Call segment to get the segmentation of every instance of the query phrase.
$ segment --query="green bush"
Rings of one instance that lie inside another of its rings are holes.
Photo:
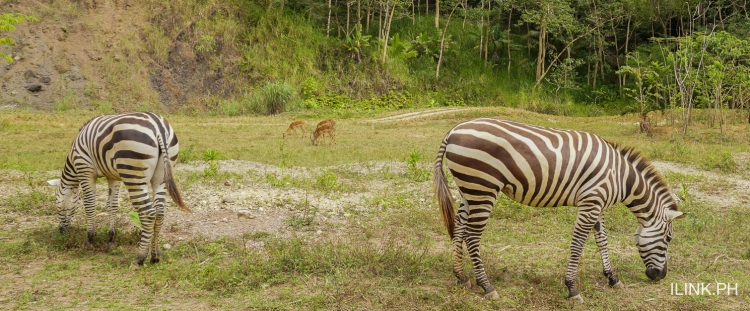
[[[718,170],[722,172],[728,173],[732,173],[737,171],[738,165],[732,154],[727,151],[725,151],[720,154],[712,154],[703,160],[701,164],[702,168],[709,170]]]
[[[259,113],[263,113],[269,115],[278,114],[287,111],[292,111],[298,109],[300,105],[298,93],[295,87],[285,82],[266,82],[265,85],[255,92],[254,96],[250,100],[250,110]]]

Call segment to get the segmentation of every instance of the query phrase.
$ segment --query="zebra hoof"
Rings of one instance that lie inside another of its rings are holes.
[[[581,295],[579,294],[576,295],[571,297],[567,298],[576,303],[583,303],[584,301]]]
[[[468,279],[468,280],[462,283],[459,280],[459,285],[464,288],[467,289],[471,289],[473,285],[471,279]]]
[[[499,300],[500,298],[500,297],[496,290],[493,290],[493,291],[489,293],[484,296],[487,300]]]
[[[620,281],[617,282],[617,283],[611,286],[614,289],[621,289],[625,288],[625,285]]]

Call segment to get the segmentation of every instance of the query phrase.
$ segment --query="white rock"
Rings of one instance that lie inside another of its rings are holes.
[[[316,234],[320,235],[321,233],[322,235],[322,230],[317,230]]]
[[[168,243],[164,244],[163,245],[162,247],[164,250],[168,250],[172,248],[172,246]]]
[[[237,216],[238,218],[242,218],[253,219],[257,217],[258,216],[252,215],[250,211],[245,209],[243,209],[238,211],[237,212]]]
[[[222,218],[222,222],[228,222],[228,219],[226,218]]]
[[[232,196],[228,195],[226,196],[222,199],[222,203],[234,203],[235,201],[235,200]]]

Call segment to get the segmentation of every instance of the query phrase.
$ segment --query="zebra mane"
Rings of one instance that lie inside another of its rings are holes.
[[[623,146],[617,143],[607,141],[610,145],[618,151],[629,163],[634,164],[635,169],[643,174],[644,177],[648,180],[652,180],[652,185],[656,190],[663,189],[669,194],[670,198],[674,199],[670,191],[666,180],[656,169],[651,162],[641,151],[637,150],[633,147],[627,146]],[[678,210],[676,202],[671,206],[674,206],[674,210]]]

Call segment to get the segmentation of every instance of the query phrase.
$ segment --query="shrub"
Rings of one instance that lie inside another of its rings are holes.
[[[250,100],[251,110],[260,113],[264,113],[268,115],[277,114],[287,111],[294,110],[299,107],[299,98],[296,89],[291,85],[285,82],[266,82],[264,86],[259,89]]]

